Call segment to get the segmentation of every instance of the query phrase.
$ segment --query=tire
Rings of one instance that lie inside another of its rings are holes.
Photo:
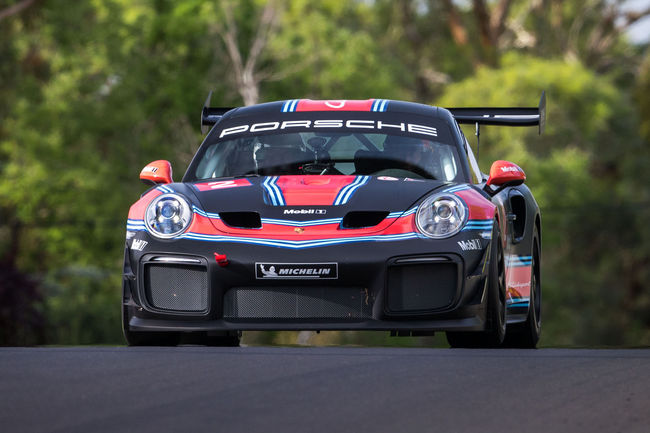
[[[131,331],[129,328],[128,310],[126,306],[123,306],[122,311],[122,320],[123,334],[128,346],[177,346],[180,341],[180,334],[175,332],[139,332]]]
[[[498,223],[494,222],[493,235],[490,249],[488,283],[488,302],[486,316],[486,330],[481,332],[446,332],[447,340],[451,347],[458,348],[488,348],[501,346],[506,334],[506,293],[505,270],[505,260]]]
[[[527,317],[525,322],[513,325],[508,327],[508,333],[504,345],[508,347],[525,348],[535,348],[539,340],[541,333],[541,302],[542,298],[541,283],[541,252],[539,246],[538,236],[536,233],[533,239],[532,261],[531,270],[531,285],[529,309]]]

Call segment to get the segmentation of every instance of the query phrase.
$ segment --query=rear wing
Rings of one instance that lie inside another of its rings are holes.
[[[212,91],[210,91],[206,100],[203,108],[201,114],[201,130],[202,134],[206,133],[212,125],[216,124],[223,115],[236,107],[210,107]]]
[[[487,108],[447,108],[451,113],[459,124],[470,124],[483,125],[518,126],[534,126],[538,125],[538,130],[540,135],[544,132],[546,120],[546,100],[545,93],[543,90],[538,107],[509,107]]]

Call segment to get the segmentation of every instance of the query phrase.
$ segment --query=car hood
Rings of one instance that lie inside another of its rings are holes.
[[[325,175],[251,177],[187,184],[183,184],[186,194],[194,196],[196,204],[195,213],[210,219],[216,229],[223,232],[244,234],[253,230],[270,234],[301,235],[306,231],[313,234],[336,232],[343,235],[342,230],[371,233],[384,230],[402,215],[409,213],[423,196],[447,184],[436,180],[417,180],[383,176]]]

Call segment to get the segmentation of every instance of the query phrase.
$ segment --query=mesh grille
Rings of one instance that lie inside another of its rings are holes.
[[[207,300],[208,294],[207,272],[204,267],[175,264],[146,264],[145,269],[145,290],[148,302],[154,307],[159,309],[181,311],[207,311],[208,304]]]
[[[372,312],[372,300],[366,289],[338,287],[237,287],[229,290],[224,296],[224,318],[228,320],[244,319],[249,320],[296,320],[307,319],[316,320],[320,319],[357,320],[371,318]]]
[[[402,312],[439,309],[449,306],[455,298],[457,287],[457,266],[452,263],[442,263],[438,264],[426,264],[395,266],[389,268],[388,287],[388,307],[391,312]]]

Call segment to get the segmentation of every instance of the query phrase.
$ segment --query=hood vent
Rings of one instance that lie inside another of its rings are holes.
[[[344,229],[355,229],[372,227],[377,225],[383,221],[389,213],[388,211],[353,211],[346,214],[340,226]]]
[[[255,212],[220,212],[219,216],[223,222],[225,224],[230,227],[244,229],[258,229],[262,227],[261,219],[259,213]]]

